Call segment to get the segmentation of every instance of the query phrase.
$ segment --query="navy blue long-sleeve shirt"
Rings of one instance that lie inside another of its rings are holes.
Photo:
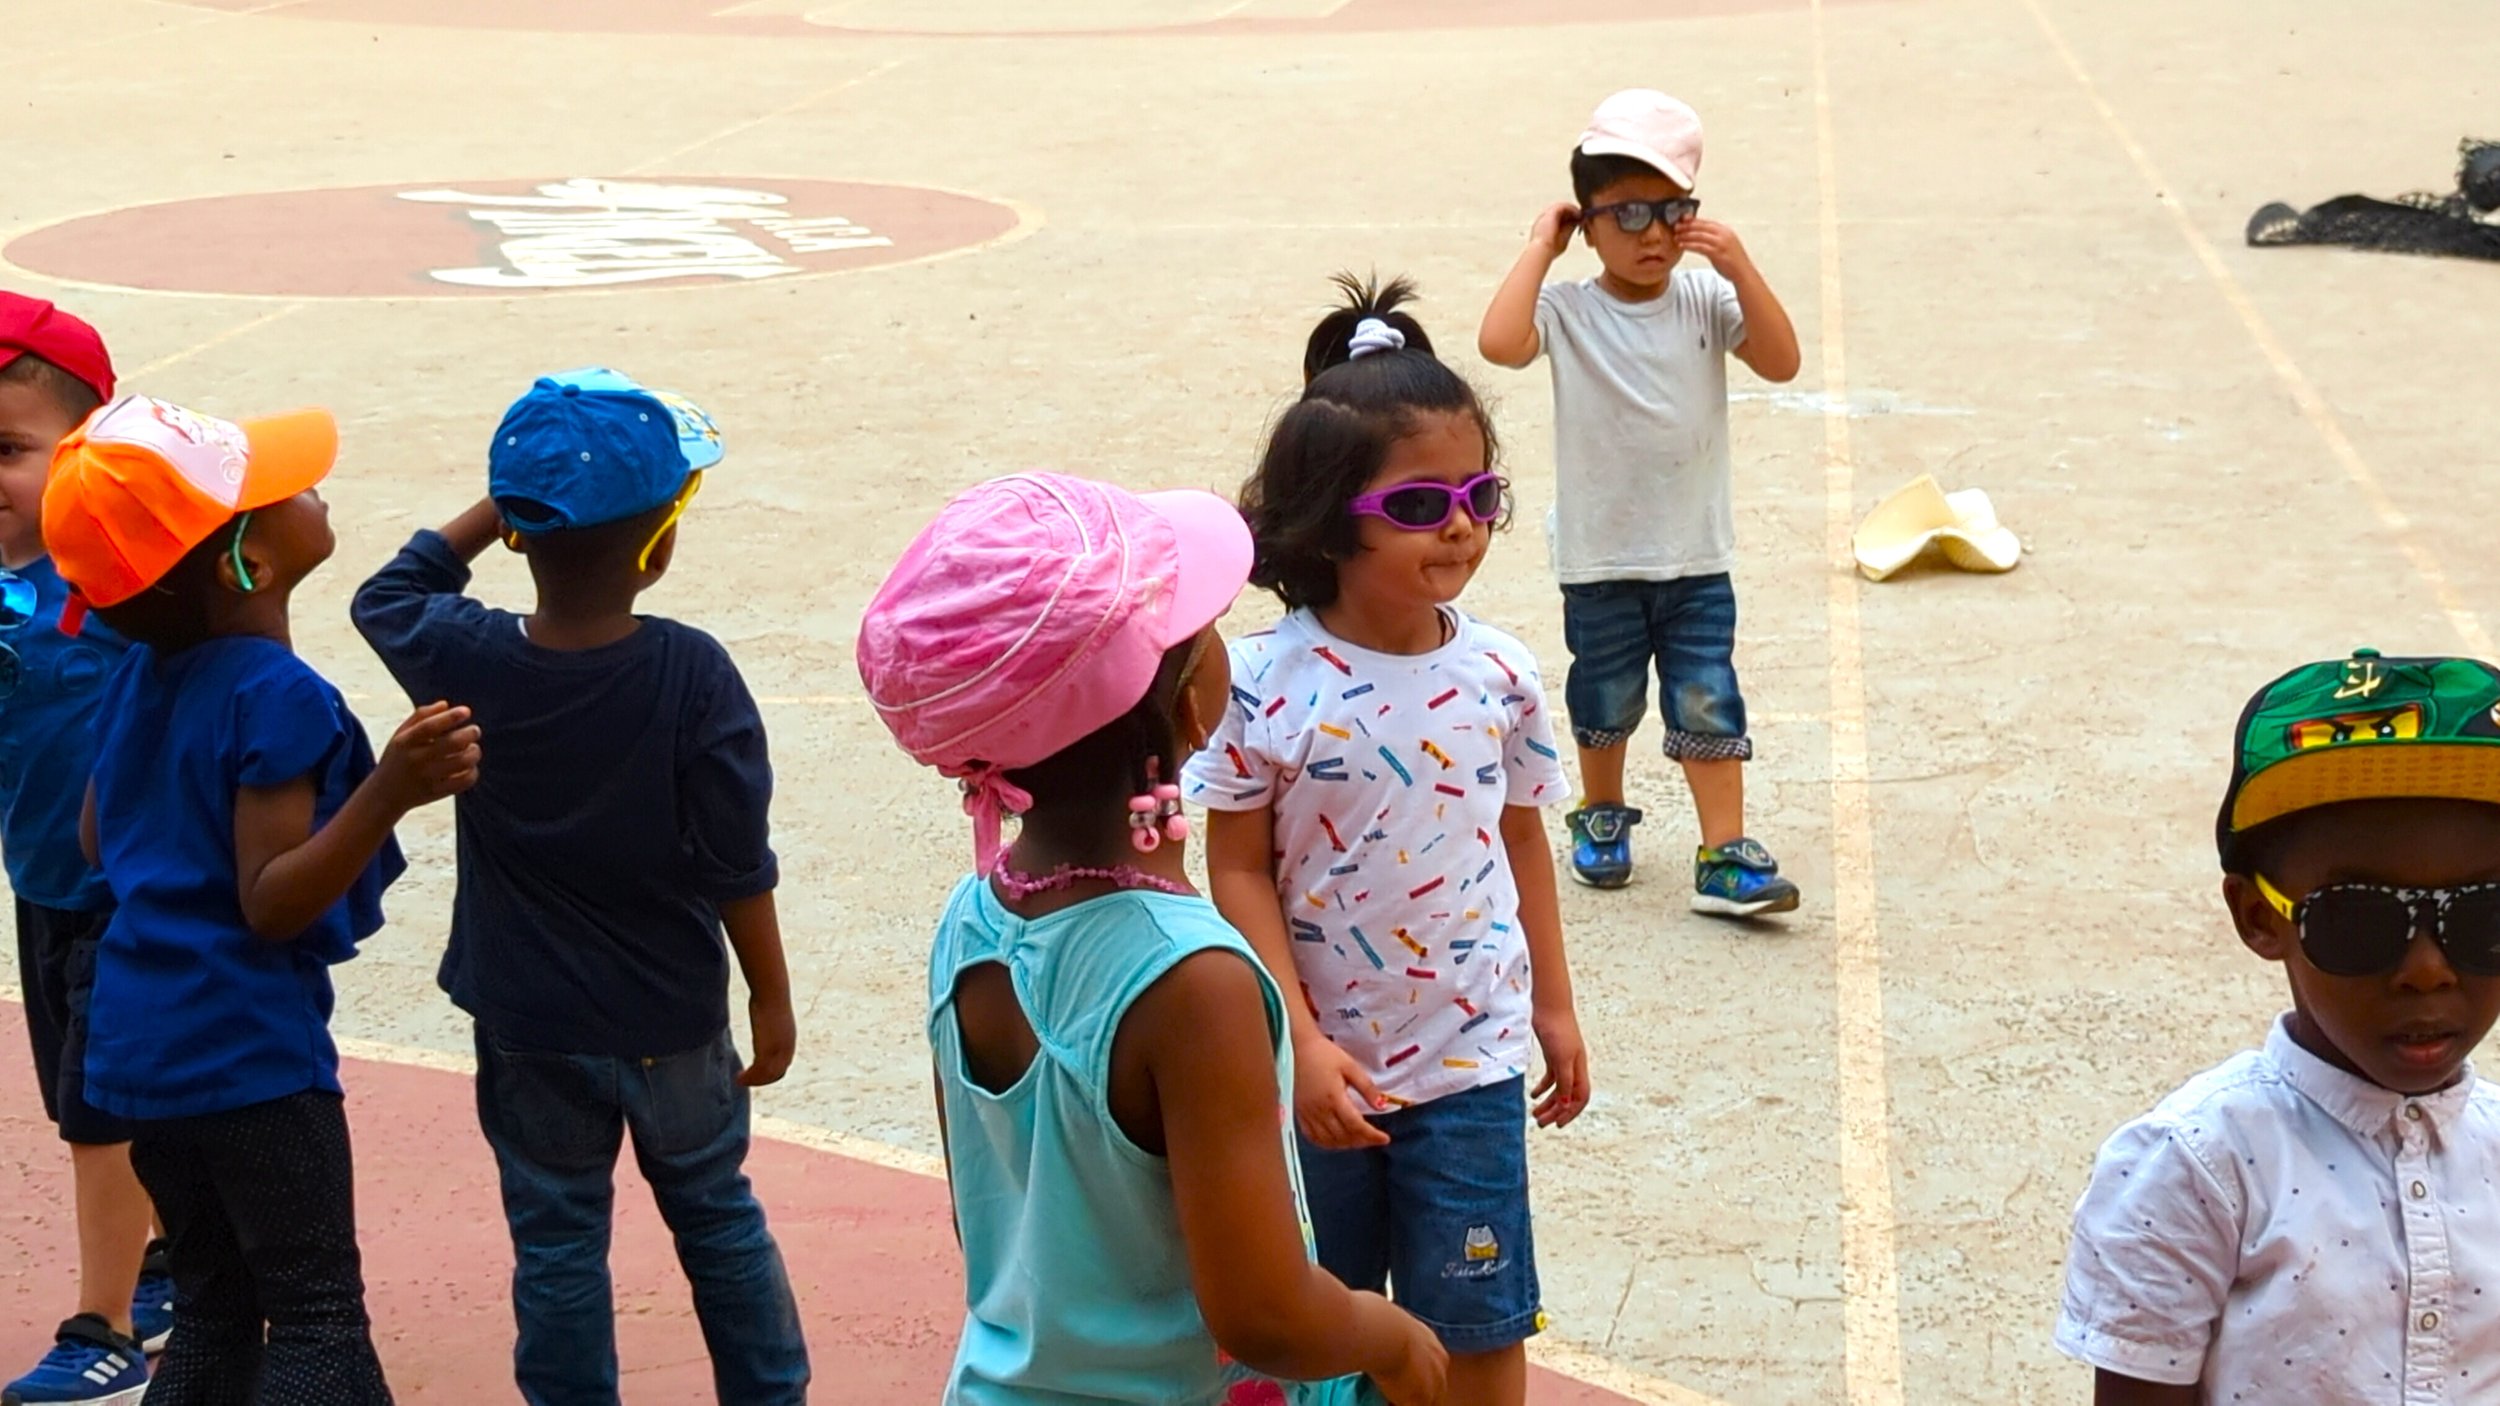
[[[704,631],[650,616],[629,637],[595,649],[559,652],[529,642],[520,617],[466,597],[470,571],[438,533],[424,530],[356,593],[353,622],[412,699],[467,705],[482,730],[485,759],[478,784],[456,800],[458,885],[440,985],[491,1034],[526,1046],[576,1053],[649,1058],[703,1045],[727,1026],[728,955],[717,906],[772,890],[778,878],[767,822],[772,783],[765,732],[754,701],[726,650]]]

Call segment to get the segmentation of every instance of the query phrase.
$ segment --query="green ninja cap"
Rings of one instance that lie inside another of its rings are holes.
[[[2457,799],[2500,805],[2500,668],[2478,660],[2447,657],[2385,658],[2364,647],[2342,661],[2317,662],[2294,669],[2260,690],[2244,709],[2235,736],[2234,771],[2218,817],[2217,838],[2224,864],[2230,867],[2235,838],[2270,821],[2299,811],[2349,801],[2380,799]]]

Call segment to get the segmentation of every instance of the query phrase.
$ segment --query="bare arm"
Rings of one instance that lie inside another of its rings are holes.
[[[1529,240],[1491,302],[1480,326],[1478,349],[1487,362],[1516,369],[1530,365],[1542,350],[1535,320],[1538,297],[1552,265],[1567,249],[1580,217],[1577,206],[1560,202],[1540,212]]]
[[[1684,249],[1703,254],[1734,287],[1745,323],[1745,341],[1736,351],[1737,357],[1764,379],[1778,384],[1794,380],[1803,362],[1794,326],[1781,302],[1730,226],[1693,217],[1678,225],[1675,238]]]
[[[82,854],[90,868],[100,868],[100,840],[97,824],[95,788],[91,779],[85,790],[79,824],[79,841]]]
[[[1204,952],[1184,960],[1133,1004],[1117,1038],[1142,1060],[1154,1083],[1178,1216],[1200,1310],[1219,1347],[1256,1371],[1293,1381],[1370,1374],[1400,1406],[1427,1406],[1439,1396],[1446,1361],[1429,1330],[1375,1294],[1352,1292],[1309,1260],[1278,1130],[1272,1037],[1256,973],[1228,952]]]
[[[1284,989],[1296,1069],[1294,1101],[1298,1125],[1320,1146],[1341,1149],[1385,1144],[1390,1139],[1360,1113],[1347,1091],[1378,1112],[1388,1107],[1362,1066],[1320,1031],[1297,974],[1289,930],[1278,896],[1273,868],[1274,811],[1266,807],[1246,812],[1209,811],[1207,861],[1212,897],[1220,912],[1249,942],[1279,986]]]
[[[234,837],[239,901],[246,923],[257,936],[276,942],[293,941],[345,895],[389,839],[395,823],[416,807],[457,793],[475,783],[479,758],[478,729],[468,724],[469,710],[438,702],[419,709],[398,729],[381,760],[326,825],[312,828],[318,789],[310,775],[276,786],[238,788],[235,805]]]
[[[2198,1406],[2200,1388],[2196,1385],[2157,1384],[2118,1375],[2106,1370],[2096,1370],[2093,1406]]]
[[[719,905],[724,929],[749,991],[749,1005],[754,1049],[737,1082],[751,1088],[770,1084],[784,1077],[795,1055],[797,1033],[775,895],[770,891]]]
[[[1577,1021],[1572,981],[1565,948],[1555,870],[1541,810],[1513,804],[1505,807],[1499,828],[1519,896],[1519,916],[1531,963],[1534,1010],[1532,1020],[1547,1067],[1534,1092],[1536,1122],[1557,1128],[1570,1122],[1586,1107],[1590,1089],[1588,1059]]]
[[[466,562],[472,562],[499,539],[502,533],[502,517],[490,497],[469,507],[439,530],[454,554]]]

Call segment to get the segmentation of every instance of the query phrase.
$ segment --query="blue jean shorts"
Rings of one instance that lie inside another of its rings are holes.
[[[1653,666],[1659,682],[1667,756],[1681,760],[1749,760],[1754,753],[1746,728],[1746,709],[1732,661],[1738,609],[1729,575],[1720,574],[1664,581],[1629,580],[1563,585],[1565,640],[1573,658],[1565,688],[1575,742],[1586,749],[1621,746],[1634,733],[1646,713],[1648,676]]]
[[[1323,1267],[1353,1289],[1393,1293],[1394,1301],[1434,1330],[1451,1353],[1466,1355],[1507,1349],[1535,1335],[1542,1327],[1541,1294],[1534,1256],[1527,1177],[1525,1077],[1482,1086],[1372,1118],[1391,1140],[1386,1146],[1340,1151],[1300,1144],[1306,1195]]]

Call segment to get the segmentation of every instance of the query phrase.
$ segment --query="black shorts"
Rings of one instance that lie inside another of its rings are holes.
[[[130,1122],[99,1111],[86,1101],[84,1071],[89,1009],[100,941],[112,915],[110,909],[87,912],[52,909],[17,899],[15,905],[19,969],[24,989],[25,1017],[44,1109],[65,1142],[83,1145],[111,1145],[131,1141]]]

